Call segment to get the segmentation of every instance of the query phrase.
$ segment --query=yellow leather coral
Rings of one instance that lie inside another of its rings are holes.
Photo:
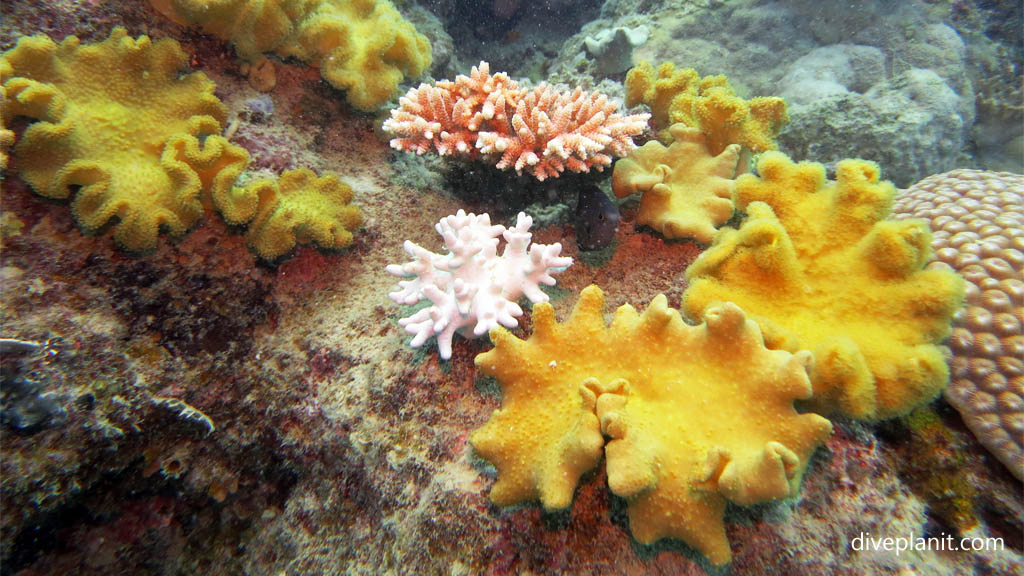
[[[680,94],[699,95],[712,88],[728,86],[728,81],[724,75],[701,77],[693,68],[677,70],[672,62],[664,62],[656,72],[649,61],[641,61],[627,73],[625,85],[627,107],[645,104],[651,108],[650,124],[657,132],[666,129],[677,122],[672,120],[670,112],[673,100]]]
[[[745,100],[737,96],[723,75],[701,78],[694,69],[676,70],[672,62],[663,63],[656,72],[649,62],[643,61],[627,73],[626,84],[627,107],[646,103],[652,110],[651,125],[664,141],[671,137],[664,130],[675,123],[682,123],[698,129],[706,135],[709,149],[713,155],[719,155],[729,144],[738,144],[754,152],[776,149],[775,137],[789,120],[784,100],[776,97],[761,97]]]
[[[115,218],[114,237],[125,249],[140,251],[154,248],[161,230],[181,236],[204,215],[204,194],[224,195],[248,161],[248,153],[219,136],[227,108],[213,95],[214,84],[202,73],[184,74],[189,61],[177,42],[167,39],[152,42],[147,36],[131,39],[123,28],[115,28],[105,42],[83,46],[73,35],[58,45],[45,36],[26,37],[0,58],[0,81],[6,90],[5,118],[22,114],[38,121],[29,126],[14,149],[21,176],[43,197],[72,200],[72,209],[78,224],[88,232],[96,232]]]
[[[358,208],[349,204],[352,197],[352,189],[331,173],[318,178],[311,170],[303,168],[283,173],[278,181],[263,179],[246,186],[247,193],[259,200],[246,235],[248,245],[263,258],[270,260],[286,254],[298,243],[314,243],[324,249],[338,249],[351,245],[353,238],[352,231],[361,225],[362,219]]]
[[[14,132],[7,128],[8,114],[8,108],[6,90],[3,85],[2,79],[11,76],[10,65],[5,59],[0,58],[0,172],[8,166],[9,150],[14,143],[15,136]]]
[[[3,170],[7,168],[9,156],[9,148],[13,145],[15,136],[13,131],[5,128],[1,122],[0,125],[0,170]]]
[[[617,197],[622,198],[637,193],[642,193],[637,223],[652,227],[668,238],[692,238],[709,245],[718,226],[727,221],[733,214],[732,195],[733,180],[740,157],[740,146],[731,145],[718,155],[709,154],[705,136],[699,131],[682,124],[675,124],[670,129],[672,144],[667,147],[656,141],[649,142],[615,164],[612,180],[612,189]]]
[[[604,296],[597,286],[585,288],[568,321],[558,324],[548,303],[534,305],[534,336],[521,341],[502,327],[491,332],[495,348],[475,358],[481,373],[497,377],[503,392],[502,407],[469,439],[476,450],[498,468],[498,479],[490,495],[497,504],[506,505],[537,498],[549,509],[568,506],[579,477],[599,462],[604,434],[611,439],[605,448],[609,485],[614,493],[628,499],[630,525],[635,538],[645,544],[667,537],[684,540],[719,565],[732,558],[722,519],[727,501],[748,505],[794,495],[810,454],[831,434],[831,424],[820,415],[796,413],[792,403],[811,394],[806,368],[810,354],[767,350],[758,327],[731,303],[709,309],[702,324],[690,327],[660,294],[642,315],[627,304],[618,309],[609,327],[603,318]]]
[[[922,269],[931,256],[931,233],[922,220],[887,221],[896,190],[890,182],[880,182],[877,164],[849,159],[838,163],[836,182],[826,182],[824,166],[813,163],[796,164],[779,152],[763,153],[757,167],[761,178],[749,174],[738,177],[733,198],[737,209],[746,209],[748,216],[739,229],[720,229],[711,247],[686,271],[690,284],[684,295],[684,310],[694,318],[725,301],[736,303],[761,325],[768,348],[792,351],[808,349],[816,356],[810,379],[814,388],[813,407],[823,413],[839,412],[855,418],[886,418],[900,415],[935,397],[948,382],[948,367],[937,344],[949,335],[951,319],[964,297],[964,281],[950,270]]]
[[[273,52],[283,57],[294,57],[321,68],[322,76],[335,87],[348,91],[347,97],[353,106],[362,110],[373,110],[390,97],[404,77],[421,75],[431,65],[431,47],[426,37],[418,33],[388,0],[150,0],[157,9],[180,24],[198,26],[224,40],[232,42],[241,57],[254,61],[265,52]]]

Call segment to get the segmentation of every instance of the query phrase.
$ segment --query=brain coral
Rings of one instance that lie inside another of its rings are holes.
[[[618,309],[610,326],[605,325],[603,293],[594,285],[584,290],[568,321],[558,324],[548,303],[534,305],[534,335],[524,342],[501,327],[490,332],[496,348],[475,358],[480,373],[498,378],[503,392],[502,406],[470,439],[475,449],[498,468],[498,478],[490,497],[501,506],[539,498],[546,509],[568,507],[580,476],[600,462],[603,436],[612,438],[605,448],[609,485],[614,493],[628,499],[630,524],[634,536],[643,544],[670,537],[684,540],[719,565],[732,558],[722,519],[727,501],[748,505],[794,495],[810,454],[831,434],[831,423],[816,414],[797,414],[792,403],[811,394],[806,368],[809,354],[767,350],[758,327],[732,304],[709,308],[702,324],[690,327],[659,295],[642,315],[627,304]]]
[[[332,174],[317,177],[309,168],[283,172],[279,180],[259,180],[246,187],[246,194],[259,199],[246,236],[248,245],[264,259],[271,260],[290,252],[297,243],[314,243],[324,249],[341,249],[353,242],[352,232],[362,224],[362,217],[357,207],[350,205],[352,189]]]
[[[824,165],[812,163],[795,164],[782,153],[766,152],[757,164],[760,177],[748,174],[737,179],[734,197],[737,209],[746,209],[748,216],[739,229],[720,229],[712,245],[686,272],[690,285],[684,295],[684,309],[696,319],[711,306],[727,301],[735,302],[760,324],[769,348],[793,351],[811,349],[816,359],[810,376],[814,390],[813,406],[824,413],[837,412],[856,418],[886,418],[900,415],[937,396],[950,376],[939,343],[950,334],[950,323],[963,298],[963,279],[947,270],[922,269],[931,255],[931,236],[925,221],[886,221],[896,189],[889,182],[880,182],[877,164],[849,159],[838,163],[836,182],[826,182]]]
[[[709,154],[705,136],[699,131],[682,124],[675,124],[670,129],[672,144],[667,147],[656,141],[649,142],[615,164],[612,180],[612,188],[616,196],[621,198],[636,193],[643,193],[636,223],[653,227],[668,238],[692,238],[706,244],[710,243],[717,227],[727,221],[733,214],[732,196],[733,180],[740,159],[740,146],[729,145],[718,155]]]
[[[347,96],[352,105],[362,110],[373,110],[390,97],[404,77],[421,75],[431,65],[431,49],[427,38],[416,31],[388,0],[150,0],[157,9],[180,24],[198,26],[222,39],[233,43],[240,56],[253,61],[266,52],[274,52],[284,57],[294,57],[319,67],[324,78],[336,88],[347,90]]]
[[[754,152],[777,149],[775,138],[789,119],[784,100],[776,97],[761,97],[745,100],[736,95],[724,75],[701,78],[694,69],[676,70],[672,62],[663,63],[656,72],[649,62],[643,61],[628,72],[626,80],[627,107],[646,103],[652,110],[651,126],[660,133],[659,137],[665,140],[669,139],[664,130],[679,122],[698,129],[706,135],[709,149],[713,155],[721,154],[729,144],[738,144]]]
[[[175,40],[151,41],[146,35],[132,40],[123,28],[114,29],[107,41],[83,47],[73,35],[58,45],[42,35],[20,39],[16,47],[2,54],[0,77],[6,91],[5,118],[20,115],[39,120],[30,125],[14,149],[21,176],[42,196],[59,199],[73,197],[72,210],[79,225],[93,233],[115,218],[114,238],[129,251],[155,248],[161,228],[176,236],[184,233],[204,215],[202,193],[225,195],[248,160],[248,153],[219,136],[227,109],[213,94],[214,84],[202,73],[181,74],[188,69],[188,59]]]
[[[923,218],[929,220],[934,232],[932,246],[939,261],[952,267],[967,280],[966,308],[957,315],[950,341],[952,377],[945,395],[980,441],[1002,461],[1018,479],[1024,479],[1024,317],[1024,175],[966,170],[956,170],[927,178],[900,194],[893,205],[896,219]]]

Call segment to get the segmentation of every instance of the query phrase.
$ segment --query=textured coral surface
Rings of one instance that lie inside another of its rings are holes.
[[[695,547],[717,565],[732,558],[722,519],[727,500],[746,506],[794,495],[811,452],[832,432],[831,423],[816,414],[797,414],[792,403],[811,394],[806,368],[810,355],[766,350],[759,329],[733,304],[707,310],[702,325],[689,327],[660,294],[641,315],[630,305],[621,306],[607,327],[603,317],[604,297],[599,287],[586,287],[568,320],[557,324],[552,307],[543,303],[534,307],[532,337],[520,341],[501,328],[491,332],[496,347],[475,359],[483,374],[495,376],[502,389],[502,407],[469,439],[478,452],[498,468],[498,478],[490,497],[501,506],[539,498],[546,509],[568,507],[579,477],[599,462],[604,435],[611,438],[605,448],[609,486],[614,493],[628,500],[631,532],[638,541],[649,544],[663,538],[678,538]]]
[[[686,273],[692,282],[684,297],[684,309],[694,318],[716,302],[733,301],[761,324],[768,347],[793,351],[808,349],[816,355],[811,377],[815,392],[812,402],[819,410],[863,418],[886,418],[902,414],[938,395],[949,379],[947,365],[937,344],[950,333],[950,320],[962,302],[963,280],[946,270],[923,270],[930,253],[930,235],[924,221],[886,222],[895,190],[891,183],[880,181],[877,165],[862,161],[841,161],[835,182],[826,182],[822,164],[794,163],[779,152],[764,153],[758,164],[759,176],[743,175],[737,180],[734,197],[737,209],[745,209],[749,216],[738,229],[722,229],[710,247]]]
[[[1024,479],[1024,275],[1024,175],[971,170],[959,170],[929,177],[900,194],[892,208],[896,219],[925,218],[934,230],[932,243],[937,259],[960,273],[968,282],[966,308],[958,314],[949,345],[952,353],[951,380],[945,396],[961,413],[971,430],[1020,479]]]
[[[620,198],[637,193],[642,193],[638,223],[650,226],[668,238],[691,238],[706,244],[710,243],[717,227],[723,224],[733,215],[732,192],[740,157],[740,147],[732,144],[716,156],[709,152],[705,136],[699,130],[675,123],[670,129],[672,144],[667,147],[656,141],[649,142],[616,164],[612,179],[612,190]]]
[[[681,123],[701,131],[706,136],[709,149],[714,156],[722,153],[729,145],[736,144],[755,152],[776,149],[775,138],[789,119],[784,101],[776,97],[759,97],[748,100],[738,97],[724,75],[702,77],[692,68],[677,70],[671,62],[664,62],[656,71],[649,62],[643,61],[629,71],[625,84],[628,107],[643,103],[652,109],[651,125],[666,140],[671,140],[667,130],[674,124]]]
[[[14,132],[5,126],[9,122],[8,115],[8,107],[6,90],[0,81],[0,170],[6,169],[9,158],[9,149],[14,143]],[[9,64],[4,61],[0,61],[0,79],[9,75]]]
[[[260,180],[249,185],[247,192],[258,199],[254,214],[246,235],[248,245],[264,259],[273,259],[288,253],[298,244],[314,244],[322,248],[336,250],[352,245],[354,231],[363,223],[358,208],[350,204],[353,194],[352,189],[334,174],[317,175],[309,169],[302,168],[284,172],[278,181]]]
[[[453,337],[457,331],[468,337],[480,337],[499,325],[515,328],[523,311],[517,302],[522,296],[533,302],[546,302],[549,298],[540,285],[554,286],[554,275],[572,264],[571,257],[561,256],[562,244],[531,244],[533,219],[520,211],[514,227],[492,225],[488,214],[477,215],[460,210],[442,219],[434,227],[444,240],[447,254],[436,254],[408,240],[403,247],[414,260],[402,265],[388,265],[386,272],[404,278],[389,296],[397,303],[410,306],[429,300],[430,305],[399,321],[414,337],[410,344],[417,348],[430,338],[436,338],[440,356],[444,359],[451,358]],[[498,254],[499,237],[505,241],[502,253]]]
[[[168,39],[152,42],[148,37],[130,38],[124,28],[116,28],[105,42],[81,47],[78,37],[69,37],[59,45],[43,36],[22,39],[15,48],[3,54],[2,80],[7,91],[4,117],[27,116],[36,120],[16,142],[20,174],[41,196],[58,199],[72,198],[72,209],[81,227],[94,233],[114,219],[114,238],[125,248],[136,251],[153,249],[162,228],[180,237],[203,216],[203,195],[229,189],[249,158],[245,152],[219,136],[227,108],[213,94],[214,84],[202,73],[181,74],[189,60],[176,41]]]
[[[614,158],[624,156],[635,147],[632,138],[643,132],[648,117],[646,113],[627,115],[618,114],[618,103],[599,92],[585,91],[580,88],[571,91],[561,90],[544,83],[532,89],[521,88],[503,72],[491,75],[486,61],[472,68],[470,76],[459,75],[454,82],[445,80],[433,85],[422,84],[408,92],[383,126],[385,131],[396,136],[390,143],[396,149],[423,154],[431,149],[440,155],[474,159],[481,156],[493,161],[500,170],[513,168],[519,173],[527,172],[540,180],[559,177],[563,171],[578,172],[601,171],[612,163]]]

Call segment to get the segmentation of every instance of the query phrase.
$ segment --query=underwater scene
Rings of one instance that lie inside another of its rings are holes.
[[[0,18],[0,576],[89,575],[714,575],[1024,575],[1024,1],[995,0],[2,0]]]

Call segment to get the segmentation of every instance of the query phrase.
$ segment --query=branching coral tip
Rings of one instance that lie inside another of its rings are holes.
[[[459,210],[456,214],[442,218],[435,228],[442,237],[448,253],[444,255],[434,253],[410,241],[405,242],[404,249],[414,259],[406,264],[386,266],[387,273],[404,278],[390,296],[397,304],[412,305],[427,299],[433,304],[398,321],[413,337],[410,345],[417,348],[432,337],[436,337],[441,358],[450,359],[452,352],[452,339],[457,331],[468,337],[480,337],[499,325],[514,328],[523,312],[517,301],[523,295],[534,303],[549,301],[549,297],[540,288],[540,284],[555,285],[554,275],[572,265],[572,259],[561,255],[561,244],[530,244],[532,218],[521,211],[513,228],[491,224],[489,214],[476,215]],[[498,256],[499,236],[506,242],[503,252]]]

